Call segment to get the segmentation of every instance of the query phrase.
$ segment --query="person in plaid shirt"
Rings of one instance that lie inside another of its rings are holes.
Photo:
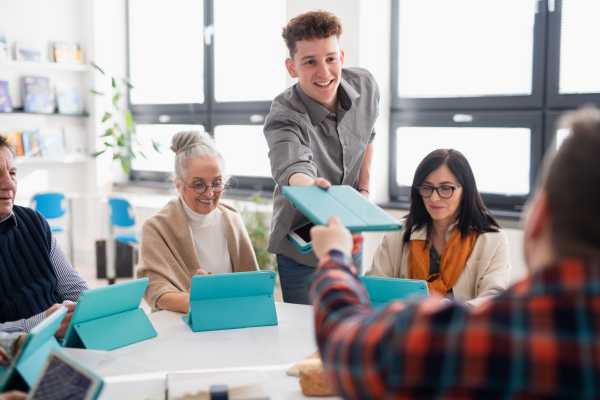
[[[502,398],[531,399],[585,399],[600,398],[600,110],[589,107],[564,116],[562,120],[571,130],[541,180],[542,184],[533,197],[524,222],[524,253],[530,276],[478,308],[468,308],[456,303],[440,304],[433,298],[407,303],[396,300],[377,310],[372,308],[367,294],[358,280],[350,257],[359,240],[353,242],[350,232],[334,216],[328,225],[312,228],[313,249],[320,261],[318,269],[312,278],[311,295],[314,302],[316,336],[326,375],[333,389],[345,398],[368,399],[409,398],[496,399]]]

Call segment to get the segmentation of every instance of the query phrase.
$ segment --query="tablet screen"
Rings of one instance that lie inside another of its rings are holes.
[[[296,234],[302,238],[306,243],[311,243],[310,230],[314,225],[313,223],[309,223],[304,225],[303,225],[293,230]]]
[[[50,355],[40,376],[29,394],[28,399],[37,400],[82,400],[89,399],[91,395],[96,392],[97,380],[85,373],[80,369],[68,362],[66,358],[61,357],[53,351]]]

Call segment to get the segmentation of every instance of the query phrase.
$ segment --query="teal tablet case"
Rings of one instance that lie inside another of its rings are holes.
[[[139,308],[143,295],[148,284],[148,277],[82,292],[74,311],[73,316],[63,343],[63,347],[83,348],[108,351],[157,336],[157,333],[143,310]]]
[[[9,367],[4,371],[2,379],[0,383],[0,391],[17,390],[27,391],[35,382],[46,360],[52,349],[56,349],[60,351],[60,346],[54,337],[55,333],[67,312],[67,308],[63,307],[53,313],[30,331],[19,352],[15,357]]]
[[[317,186],[283,186],[283,193],[301,212],[317,225],[326,225],[330,217],[335,216],[339,217],[341,221],[351,232],[370,231],[380,231],[399,230],[402,226],[397,221],[376,205],[370,202],[352,187],[345,185],[337,185],[325,190]]]
[[[194,332],[264,326],[278,325],[273,293],[276,279],[276,272],[268,269],[268,271],[256,271],[205,275],[197,275],[192,278],[190,297],[190,313],[182,318]]]
[[[373,306],[377,307],[382,305],[391,300],[401,299],[406,300],[410,300],[429,296],[427,282],[423,280],[417,280],[379,277],[365,276],[358,276],[359,280],[363,283],[371,299]]]

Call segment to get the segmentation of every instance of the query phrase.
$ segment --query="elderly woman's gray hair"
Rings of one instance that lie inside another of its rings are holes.
[[[175,177],[184,177],[186,172],[187,166],[191,160],[208,157],[212,157],[216,159],[222,171],[224,171],[225,163],[223,158],[216,148],[212,139],[208,133],[197,131],[182,131],[177,133],[173,136],[170,149],[175,153],[174,171]]]

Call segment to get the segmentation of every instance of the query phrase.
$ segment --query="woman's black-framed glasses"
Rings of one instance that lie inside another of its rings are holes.
[[[436,190],[440,198],[447,199],[451,198],[455,190],[463,185],[459,184],[453,187],[449,186],[444,186],[434,187],[426,185],[422,185],[418,186],[418,193],[424,198],[428,198],[432,196],[434,190]]]
[[[186,182],[180,177],[181,181],[185,183],[188,187],[192,188],[196,194],[202,194],[206,192],[209,187],[212,189],[213,193],[220,193],[224,191],[224,190],[227,186],[225,183],[221,182],[214,183],[211,185],[207,185],[204,183],[198,183],[195,185],[190,185]]]

